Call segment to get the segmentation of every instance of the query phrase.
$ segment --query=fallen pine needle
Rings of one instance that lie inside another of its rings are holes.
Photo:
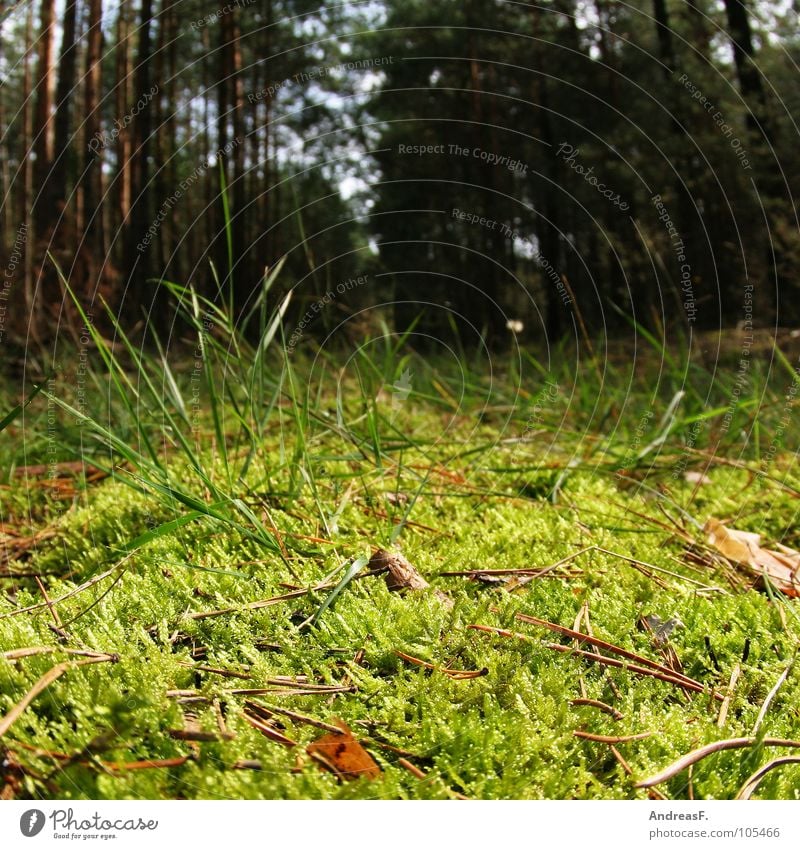
[[[43,654],[61,652],[69,655],[100,659],[105,659],[110,655],[106,652],[102,652],[90,650],[74,649],[58,646],[36,646],[10,650],[0,653],[0,657],[11,662],[27,657]]]
[[[407,654],[398,650],[394,650],[395,655],[408,662],[425,668],[434,671],[440,672],[455,680],[463,680],[486,676],[489,669],[485,667],[479,670],[457,670],[444,667],[439,667],[433,664]]]
[[[517,613],[516,618],[523,622],[540,626],[569,637],[579,642],[584,642],[598,648],[626,658],[635,662],[639,665],[658,671],[673,678],[684,680],[689,684],[698,685],[701,689],[705,689],[701,683],[660,663],[590,635],[554,623],[521,613]]]
[[[574,706],[590,706],[595,707],[610,715],[617,721],[623,719],[623,714],[618,710],[612,706],[601,701],[589,698],[575,698],[569,703]]]
[[[274,741],[290,748],[296,746],[297,742],[279,732],[268,724],[246,710],[243,714],[244,718],[255,728],[268,738]]]
[[[159,760],[143,760],[131,762],[111,762],[101,761],[103,767],[112,771],[125,771],[158,768],[168,768],[181,766],[190,760],[191,756],[181,756],[181,757]]]
[[[659,773],[637,783],[636,787],[650,787],[665,782],[689,767],[710,755],[721,751],[745,748],[758,744],[766,746],[781,746],[795,748],[800,748],[800,741],[775,738],[764,738],[760,740],[754,736],[744,738],[733,738],[714,742],[690,752],[671,764]]]
[[[625,759],[612,743],[609,747],[612,753],[627,775],[632,775],[632,770],[630,766]]]
[[[189,614],[188,619],[197,620],[216,617],[232,613],[236,613],[251,610],[256,610],[271,606],[285,601],[301,597],[311,592],[320,591],[334,587],[335,583],[322,583],[309,588],[305,588],[297,589],[287,593],[269,598],[249,603],[245,605],[237,607],[230,607],[207,611],[202,611]]]
[[[783,765],[793,763],[800,764],[800,757],[794,756],[785,756],[774,759],[762,766],[747,779],[735,797],[736,800],[749,800],[755,791],[763,778],[772,770]]]
[[[772,702],[780,689],[788,677],[794,665],[794,658],[787,666],[779,677],[775,684],[766,697],[762,705],[752,730],[753,735],[757,734],[766,716],[768,710]]]
[[[418,779],[424,781],[427,777],[426,773],[424,772],[405,758],[399,758],[397,763],[408,771]]]
[[[622,669],[641,676],[654,678],[684,689],[690,690],[700,693],[708,692],[702,684],[672,671],[661,672],[658,668],[654,669],[623,661],[610,657],[559,644],[543,642],[542,645],[552,650],[581,657],[590,661]],[[467,628],[490,633],[494,633],[504,637],[535,642],[534,638],[528,635],[489,626],[470,624]],[[708,694],[715,699],[722,700],[722,695],[713,691]],[[583,634],[577,634],[577,638],[592,640]]]
[[[76,661],[67,661],[53,667],[44,674],[15,706],[0,721],[0,737],[2,737],[22,714],[31,702],[51,684],[68,671],[86,665],[104,662],[116,663],[119,659],[118,655],[109,654],[98,657],[93,657]]]

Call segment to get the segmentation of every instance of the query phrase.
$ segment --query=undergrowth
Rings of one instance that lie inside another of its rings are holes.
[[[175,284],[167,284],[197,340],[197,352],[152,339],[135,346],[109,315],[116,341],[109,341],[84,314],[91,366],[78,380],[77,364],[41,381],[2,423],[0,511],[4,546],[0,630],[0,715],[8,716],[40,677],[60,662],[74,661],[11,722],[2,738],[5,786],[13,796],[75,798],[447,798],[647,798],[635,783],[702,744],[740,735],[798,738],[800,687],[794,669],[769,699],[798,646],[797,602],[758,588],[708,548],[702,526],[709,516],[794,547],[798,487],[792,454],[795,371],[784,355],[713,375],[695,363],[690,350],[668,352],[652,337],[649,365],[619,360],[572,362],[566,346],[546,360],[522,350],[488,364],[449,363],[414,349],[411,337],[385,332],[349,353],[290,353],[282,343],[283,303],[268,311],[269,276],[243,333],[223,307]],[[700,694],[548,646],[570,641],[516,619],[519,612],[571,628],[578,617],[597,637],[658,661],[663,650],[639,624],[644,616],[681,619],[669,642],[687,674],[706,688]],[[658,788],[669,798],[730,798],[772,753],[757,743],[741,751],[716,753]],[[339,780],[306,755],[306,746],[323,732],[308,720],[347,723],[382,768],[378,779]],[[421,592],[395,593],[366,565],[374,549],[398,547],[433,586]],[[765,798],[800,798],[800,771],[790,765],[770,772],[757,790]],[[276,711],[271,729],[295,743],[283,745],[248,721],[249,701]],[[560,566],[516,585],[484,570],[543,569]],[[575,731],[614,737],[650,735],[615,745],[576,737]],[[741,670],[724,713],[720,706],[736,666]],[[470,624],[510,630],[530,639],[474,630]],[[78,666],[87,651],[107,653],[108,659]],[[82,362],[80,352],[60,352],[60,364]],[[599,701],[623,715],[617,719],[585,700]],[[12,652],[31,646],[48,650],[19,657]],[[454,678],[445,669],[476,673]]]

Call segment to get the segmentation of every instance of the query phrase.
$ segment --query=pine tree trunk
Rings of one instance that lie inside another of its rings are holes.
[[[125,274],[129,275],[129,280],[133,307],[141,305],[145,282],[151,276],[153,249],[153,243],[161,237],[157,222],[154,220],[151,199],[149,158],[151,152],[152,114],[149,103],[139,110],[132,122],[133,132],[131,163],[131,222],[127,242]],[[134,74],[134,89],[132,98],[136,101],[149,95],[151,88],[150,64],[151,51],[152,0],[142,0],[138,32],[139,36]],[[149,232],[151,227],[156,229],[154,233]]]
[[[59,58],[54,126],[56,161],[54,162],[49,184],[48,202],[54,214],[60,213],[68,195],[70,181],[74,179],[74,149],[75,145],[72,133],[73,94],[76,89],[77,48],[76,35],[77,0],[67,0],[63,20],[63,32]]]
[[[124,234],[130,227],[129,217],[131,202],[131,132],[128,126],[123,126],[116,137],[116,148],[117,170],[116,178],[117,188],[116,195],[117,211],[115,233]],[[126,115],[130,98],[130,22],[126,7],[123,3],[119,9],[116,28],[115,64],[116,68],[115,110],[118,116]]]
[[[53,66],[54,0],[42,0],[41,5],[35,90],[36,94],[35,115],[33,131],[33,151],[35,156],[34,177],[38,197],[36,201],[35,220],[39,239],[46,238],[50,215],[46,197],[40,192],[47,183],[52,162],[53,141],[52,140]]]
[[[89,27],[87,35],[87,45],[84,99],[85,140],[84,167],[82,176],[83,204],[85,217],[84,252],[86,274],[89,279],[85,282],[93,284],[97,270],[102,267],[105,255],[102,200],[102,166],[104,145],[92,142],[100,138],[101,121],[100,104],[102,42],[102,0],[89,0]]]

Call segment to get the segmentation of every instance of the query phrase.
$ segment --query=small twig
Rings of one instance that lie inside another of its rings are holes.
[[[0,620],[6,619],[45,608],[50,608],[90,588],[98,583],[114,574],[136,552],[130,552],[121,561],[105,572],[85,582],[76,588],[55,599],[11,611],[6,613],[0,614]]]
[[[229,731],[224,734],[216,732],[203,731],[202,729],[167,729],[168,736],[176,740],[196,742],[218,742],[221,740],[230,740],[235,739],[236,735]]]
[[[689,685],[696,685],[701,691],[705,689],[701,683],[660,663],[590,635],[581,633],[557,624],[521,613],[517,613],[516,618],[526,623],[538,625],[576,640],[621,656],[633,661],[640,665],[665,674],[673,678],[683,680]]]
[[[340,733],[340,727],[325,722],[309,716],[298,713],[294,711],[257,702],[250,700],[246,700],[245,704],[252,709],[269,712],[267,713],[282,715],[296,722],[309,725],[331,733]]]
[[[339,693],[349,693],[356,692],[357,688],[352,686],[305,685],[291,686],[284,684],[266,688],[241,688],[226,690],[225,692],[231,695],[247,695],[251,696],[272,695],[321,695]]]
[[[618,761],[628,776],[632,775],[632,770],[630,766],[625,759],[612,743],[609,747],[616,760]]]
[[[424,668],[442,673],[455,680],[461,680],[472,679],[484,676],[488,674],[488,668],[485,667],[479,670],[457,670],[444,667],[439,667],[433,664],[407,654],[398,650],[394,650],[395,654],[402,659],[412,664],[424,667]]]
[[[58,613],[52,602],[40,577],[36,575],[35,580],[44,600],[48,606],[57,628],[63,630],[63,626]]]
[[[284,594],[253,602],[237,607],[231,607],[207,611],[196,612],[188,615],[188,619],[197,620],[250,610],[256,610],[271,606],[282,602],[288,600],[301,597],[311,592],[320,591],[334,587],[336,583],[328,582],[305,588],[298,589]]]
[[[44,674],[25,695],[5,716],[0,722],[0,737],[3,737],[16,720],[20,717],[31,702],[52,683],[65,673],[81,666],[104,662],[116,663],[119,659],[118,655],[110,654],[98,657],[93,657],[82,660],[64,662],[53,667]]]
[[[605,665],[623,669],[632,673],[647,677],[652,677],[681,688],[701,693],[708,692],[704,686],[698,682],[682,677],[677,677],[677,673],[667,673],[630,663],[625,663],[617,659],[559,644],[542,642],[542,645],[552,650],[577,656]],[[471,624],[466,627],[475,630],[498,634],[503,637],[534,641],[530,636],[507,630],[488,626]],[[713,698],[721,700],[723,695],[712,691],[708,694]]]
[[[800,741],[775,738],[765,738],[747,737],[745,738],[733,738],[712,743],[692,751],[675,761],[659,773],[637,783],[636,787],[650,787],[665,782],[697,762],[712,754],[722,751],[736,749],[747,748],[757,744],[767,746],[780,746],[794,748],[800,748]]]
[[[796,756],[784,756],[773,760],[762,766],[747,779],[738,792],[735,798],[737,800],[749,800],[767,773],[780,766],[792,763],[800,764],[800,757]]]
[[[219,675],[226,678],[236,678],[248,680],[253,679],[250,673],[236,671],[213,667],[207,665],[190,663],[192,662],[179,661],[176,665],[186,668],[192,669],[193,671]]]
[[[397,763],[408,771],[418,779],[421,780],[426,780],[428,776],[425,772],[420,769],[405,758],[400,757],[397,762]]]
[[[26,657],[59,652],[75,656],[80,656],[94,658],[107,658],[110,653],[88,650],[73,649],[59,646],[36,646],[10,650],[0,654],[5,660],[12,662]]]
[[[297,742],[279,732],[267,723],[262,721],[258,718],[247,711],[243,713],[244,718],[255,728],[270,739],[283,745],[289,748],[296,746]]]
[[[618,721],[623,719],[623,714],[618,710],[612,706],[598,700],[589,698],[577,698],[571,700],[570,704],[574,706],[590,706],[595,707],[610,715],[616,720]]]
[[[794,657],[781,674],[773,687],[766,697],[760,710],[751,733],[756,736],[766,716],[768,710],[772,702],[780,689],[785,682],[792,669],[795,661]]]

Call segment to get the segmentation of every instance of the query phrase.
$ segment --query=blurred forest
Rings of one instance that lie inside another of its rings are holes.
[[[340,3],[298,0],[38,0],[2,4],[0,28],[0,342],[46,342],[72,321],[55,263],[99,321],[102,296],[128,327],[169,326],[171,313],[158,279],[183,282],[247,310],[266,271],[285,257],[279,286],[294,290],[289,325],[313,316],[311,339],[343,325],[349,334],[367,333],[379,318],[400,329],[416,322],[429,333],[457,325],[465,337],[504,338],[509,320],[533,339],[625,326],[623,314],[649,327],[791,326],[799,321],[800,242],[796,204],[800,182],[798,143],[800,32],[793,3],[738,0],[553,0],[531,3],[502,0],[372,0]]]

